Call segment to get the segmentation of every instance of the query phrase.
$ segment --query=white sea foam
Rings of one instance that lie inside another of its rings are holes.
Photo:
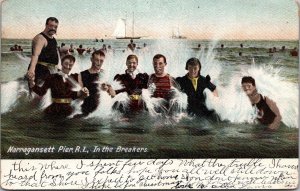
[[[251,104],[248,98],[243,91],[241,87],[241,80],[243,76],[252,76],[256,81],[256,85],[258,92],[262,94],[263,96],[267,96],[271,99],[276,102],[282,116],[282,122],[291,127],[298,127],[298,89],[296,84],[289,82],[280,76],[280,69],[274,67],[270,65],[265,65],[259,66],[252,64],[249,69],[244,71],[239,74],[232,77],[230,82],[228,86],[224,87],[218,87],[219,94],[219,98],[214,98],[210,93],[206,92],[207,98],[207,106],[212,109],[215,109],[218,114],[222,120],[228,120],[235,123],[253,122],[255,117]]]
[[[1,114],[5,113],[11,110],[16,103],[18,98],[19,81],[10,81],[10,82],[3,84],[1,84]]]

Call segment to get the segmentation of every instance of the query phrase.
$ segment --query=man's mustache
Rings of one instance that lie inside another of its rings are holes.
[[[51,29],[47,32],[51,32],[52,31],[56,33],[56,30],[52,29]]]

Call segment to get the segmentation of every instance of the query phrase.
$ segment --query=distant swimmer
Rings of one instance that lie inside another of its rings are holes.
[[[266,53],[269,53],[269,56],[273,56],[273,52],[274,53],[272,48],[269,48],[268,52]]]
[[[273,53],[273,52],[272,48],[269,48],[268,53]]]
[[[291,51],[290,50],[290,55],[293,56],[297,57],[298,55],[298,51],[296,47]]]
[[[57,72],[57,66],[59,62],[59,54],[57,46],[57,42],[54,36],[56,34],[58,26],[58,20],[54,17],[49,17],[46,21],[45,29],[40,33],[33,38],[32,45],[32,54],[30,63],[28,68],[27,75],[28,78],[34,78],[36,84],[40,84],[52,73]]]
[[[243,48],[243,44],[241,42],[240,47],[241,48]]]
[[[239,56],[242,56],[242,52],[239,52]]]
[[[61,58],[65,56],[66,55],[70,54],[69,49],[69,48],[65,46],[65,43],[61,43],[61,46],[59,47],[59,51]]]
[[[18,45],[16,44],[10,48],[10,51],[17,51],[18,49]]]
[[[21,46],[19,44],[18,48],[19,49],[17,50],[22,52],[23,50]]]
[[[89,55],[90,54],[92,50],[91,49],[89,46],[86,51]]]
[[[127,47],[129,48],[127,49],[130,49],[133,53],[136,47],[136,45],[137,44],[133,43],[133,39],[131,39],[130,42]]]
[[[252,105],[255,109],[256,110],[257,120],[262,124],[267,125],[270,130],[274,130],[278,129],[280,125],[281,119],[282,118],[279,110],[275,102],[266,96],[263,96],[257,92],[255,81],[251,76],[244,76],[241,82],[243,90],[249,98]]]
[[[285,52],[286,50],[285,46],[282,46],[281,51],[281,52]]]
[[[59,47],[64,47],[65,45],[65,43],[61,43],[61,46]]]
[[[197,50],[201,50],[201,44],[198,44],[197,47],[191,49]]]
[[[83,98],[88,96],[89,92],[88,92],[87,88],[83,88],[79,91],[73,91],[72,89],[77,85],[78,81],[78,74],[73,74],[69,75],[70,72],[75,62],[75,58],[71,55],[67,55],[61,59],[62,68],[59,72],[54,74],[50,74],[45,81],[45,83],[40,87],[34,82],[34,78],[31,78],[29,81],[30,88],[36,93],[41,96],[45,95],[48,89],[51,89],[52,104],[44,110],[46,117],[55,118],[64,118],[70,115],[73,111],[71,104],[72,100],[79,98]]]
[[[137,49],[146,49],[147,48],[147,44],[145,43],[144,42],[142,47],[139,46],[135,48]]]
[[[101,49],[100,50],[105,53],[107,53],[107,48],[106,44],[103,44]]]
[[[10,51],[23,51],[22,47],[19,45],[15,44],[14,46],[10,48]]]
[[[224,47],[224,44],[221,44],[221,49],[225,48]]]
[[[83,48],[83,45],[79,45],[79,48],[76,49],[79,55],[83,55],[83,54],[86,50],[87,49]]]
[[[74,53],[74,48],[73,44],[70,44],[69,52],[72,53]]]
[[[110,46],[112,45],[108,45],[107,48],[107,52],[110,53],[114,52],[114,49]]]

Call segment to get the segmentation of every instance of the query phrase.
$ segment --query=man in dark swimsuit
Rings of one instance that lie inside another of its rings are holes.
[[[92,64],[91,68],[81,72],[79,75],[79,83],[80,83],[82,87],[86,87],[89,91],[89,95],[86,99],[85,97],[83,104],[81,106],[82,114],[77,114],[79,115],[74,116],[75,118],[84,117],[88,115],[92,112],[96,110],[99,104],[100,93],[99,90],[99,83],[101,76],[105,72],[101,68],[103,64],[105,58],[105,54],[100,50],[96,50],[98,51],[93,52],[91,56],[91,60]],[[103,84],[102,83],[101,88],[102,90],[110,92],[112,90],[111,86],[108,87],[107,85]]]
[[[32,42],[32,54],[30,64],[28,68],[27,77],[29,79],[35,78],[35,83],[40,83],[44,81],[50,74],[56,72],[57,70],[57,65],[59,62],[59,55],[57,47],[57,42],[55,38],[53,36],[56,34],[58,25],[58,20],[54,17],[49,17],[46,21],[46,25],[44,31],[39,34],[35,36]]]
[[[249,98],[253,106],[256,108],[257,112],[257,120],[261,123],[265,125],[267,125],[270,130],[275,130],[279,128],[281,119],[282,119],[280,112],[275,102],[266,96],[263,96],[257,92],[255,81],[251,76],[247,76],[243,77],[241,82],[243,90]]]
[[[126,61],[127,69],[124,74],[117,74],[114,78],[115,81],[119,81],[120,83],[123,87],[122,89],[115,90],[113,96],[120,93],[125,92],[127,93],[130,99],[129,106],[129,108],[116,108],[123,111],[126,114],[130,114],[135,113],[141,111],[144,107],[144,105],[142,99],[141,100],[142,89],[146,89],[149,77],[148,74],[144,73],[138,73],[137,69],[138,63],[138,57],[135,55],[129,55]]]
[[[82,97],[83,98],[89,95],[87,88],[82,88],[81,91],[73,91],[72,89],[76,87],[76,84],[79,88],[78,79],[78,74],[74,74],[68,75],[73,66],[75,62],[75,58],[71,55],[67,55],[62,58],[62,70],[55,74],[51,74],[46,78],[45,82],[41,87],[36,84],[33,78],[30,79],[29,84],[31,89],[37,94],[41,96],[45,95],[48,89],[50,89],[52,98],[52,104],[46,108],[44,112],[47,117],[54,118],[64,118],[68,116],[73,112],[73,108],[71,106],[71,101],[78,98]]]
[[[217,97],[218,95],[216,88],[216,86],[210,82],[210,78],[209,75],[205,77],[201,75],[200,74],[201,68],[201,64],[199,59],[195,58],[190,58],[186,63],[185,69],[189,71],[188,72],[185,76],[176,78],[176,82],[180,85],[181,92],[182,91],[187,94],[188,98],[188,103],[187,110],[190,115],[203,116],[207,116],[213,113],[213,111],[209,111],[206,106],[205,103],[205,97],[203,92],[207,87],[212,93],[213,91],[213,95]]]

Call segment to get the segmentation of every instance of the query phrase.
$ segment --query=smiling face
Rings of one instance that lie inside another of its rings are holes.
[[[93,70],[100,71],[104,61],[105,57],[100,55],[101,54],[96,54],[91,57],[92,67]]]
[[[58,26],[58,23],[57,22],[53,20],[49,20],[47,24],[46,25],[45,29],[45,33],[49,35],[50,36],[54,36],[52,35],[56,34]]]
[[[165,73],[165,69],[166,63],[164,62],[164,58],[162,57],[158,58],[153,60],[153,67],[156,75],[159,76],[163,76]]]
[[[62,72],[66,74],[70,74],[69,73],[71,70],[74,64],[74,62],[69,59],[65,59],[62,63]]]
[[[136,59],[134,58],[132,58],[128,60],[127,61],[126,63],[128,71],[129,72],[131,73],[135,71],[138,65],[138,63]]]
[[[188,65],[188,69],[187,67],[188,71],[188,75],[190,78],[194,78],[198,77],[200,73],[200,69],[199,65]]]
[[[245,92],[247,96],[253,95],[253,94],[256,90],[256,86],[255,86],[251,83],[245,82],[247,83],[242,83],[242,88],[244,92]]]

